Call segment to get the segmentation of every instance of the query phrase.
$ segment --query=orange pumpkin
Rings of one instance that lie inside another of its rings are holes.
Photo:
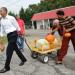
[[[64,34],[66,38],[67,37],[70,37],[71,35],[72,34],[68,32]]]
[[[51,43],[54,42],[55,38],[55,36],[51,34],[48,35],[44,38],[49,42]]]

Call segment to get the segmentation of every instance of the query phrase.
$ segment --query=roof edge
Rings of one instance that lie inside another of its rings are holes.
[[[36,14],[46,13],[46,12],[50,12],[63,9],[73,7],[75,7],[75,6],[70,6],[68,7],[67,7],[55,9],[48,11],[37,13]],[[34,14],[34,15],[35,15],[35,14]]]

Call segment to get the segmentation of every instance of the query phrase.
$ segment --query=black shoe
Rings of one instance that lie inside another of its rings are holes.
[[[23,66],[24,64],[27,60],[23,61],[21,61],[21,64],[20,62],[19,66]]]
[[[10,70],[10,69],[2,68],[4,69],[0,70],[0,73],[4,73]]]

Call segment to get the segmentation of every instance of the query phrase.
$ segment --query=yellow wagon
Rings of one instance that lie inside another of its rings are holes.
[[[50,48],[52,49],[45,49],[47,50],[43,49],[43,46],[41,50],[39,49],[35,46],[36,44],[36,40],[35,39],[33,40],[29,40],[29,38],[27,42],[25,38],[26,45],[27,44],[31,51],[31,57],[34,58],[38,58],[41,62],[46,63],[48,62],[49,58],[48,54],[50,54],[54,52],[56,52],[58,54],[59,49],[60,51],[61,45],[61,39],[57,39],[58,41],[58,45],[55,46],[51,45],[53,46],[49,45],[52,46]]]

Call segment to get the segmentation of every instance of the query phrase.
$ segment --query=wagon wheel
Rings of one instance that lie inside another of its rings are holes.
[[[49,59],[47,55],[43,56],[42,60],[43,60],[44,63],[47,63]]]
[[[31,52],[31,57],[35,59],[36,58],[38,57],[38,53],[34,51]]]
[[[46,63],[50,60],[49,59],[48,55],[38,55],[39,60],[44,63]]]

